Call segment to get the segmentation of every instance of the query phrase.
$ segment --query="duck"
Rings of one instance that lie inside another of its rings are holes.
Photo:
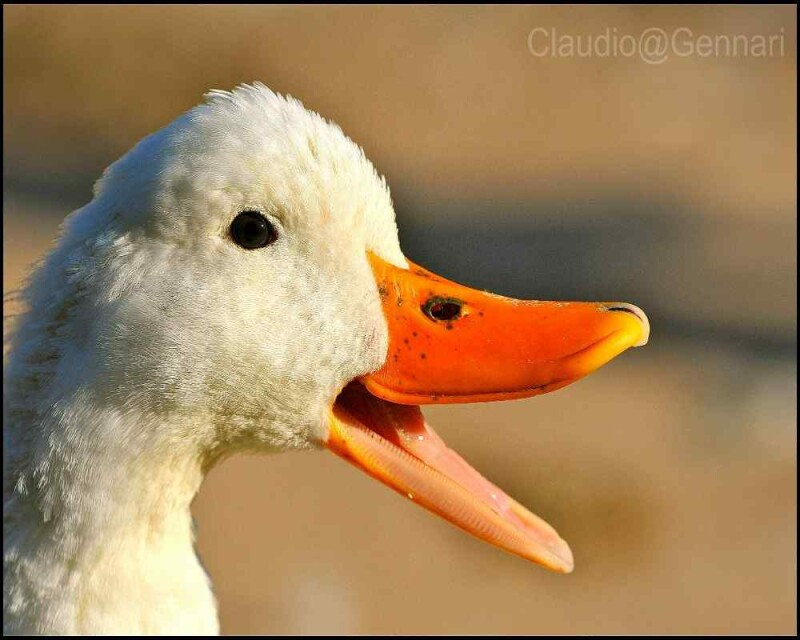
[[[327,449],[400,494],[482,540],[559,573],[573,571],[571,549],[553,528],[490,482],[447,445],[426,422],[420,405],[508,400],[552,392],[582,378],[629,348],[647,343],[650,325],[643,311],[630,303],[521,301],[471,288],[444,278],[408,260],[402,252],[389,188],[360,148],[335,125],[293,99],[256,83],[206,94],[203,102],[141,141],[102,173],[89,203],[66,217],[55,245],[30,276],[21,295],[25,307],[10,332],[4,377],[4,632],[10,634],[218,634],[217,607],[210,580],[196,553],[190,505],[209,469],[237,452],[273,453],[302,449]]]

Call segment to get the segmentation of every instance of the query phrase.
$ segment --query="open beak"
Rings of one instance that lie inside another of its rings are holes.
[[[574,566],[570,549],[553,528],[490,483],[447,446],[425,422],[418,404],[476,402],[527,397],[559,389],[590,373],[628,348],[646,344],[650,325],[641,309],[626,303],[597,303],[520,301],[468,288],[440,277],[411,263],[409,269],[398,268],[368,253],[389,331],[389,349],[383,368],[347,385],[331,408],[327,447],[395,490],[483,540],[556,571],[570,572]]]

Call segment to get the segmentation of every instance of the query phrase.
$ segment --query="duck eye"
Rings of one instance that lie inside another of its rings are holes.
[[[252,211],[248,210],[238,214],[231,224],[230,230],[233,240],[240,246],[246,249],[256,249],[264,247],[273,242],[277,239],[277,234],[275,228],[264,215],[257,211]]]
[[[449,322],[459,318],[462,310],[462,302],[456,299],[437,297],[431,297],[423,306],[423,311],[431,320]]]

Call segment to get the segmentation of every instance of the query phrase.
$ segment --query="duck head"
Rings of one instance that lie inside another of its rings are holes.
[[[472,289],[441,278],[407,260],[400,249],[389,190],[360,149],[337,128],[292,99],[276,95],[261,84],[208,94],[207,101],[140,143],[108,169],[96,186],[94,200],[67,220],[64,237],[55,254],[77,303],[68,311],[81,363],[70,376],[91,381],[93,393],[118,407],[133,407],[159,419],[147,424],[182,425],[179,432],[149,434],[161,444],[188,440],[208,464],[233,451],[326,447],[410,499],[484,540],[560,572],[572,570],[570,549],[552,528],[490,483],[447,446],[424,421],[419,405],[521,398],[552,391],[581,378],[630,347],[646,343],[649,329],[645,315],[632,304],[520,301]]]

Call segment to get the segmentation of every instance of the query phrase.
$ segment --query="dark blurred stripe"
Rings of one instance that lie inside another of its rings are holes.
[[[653,328],[651,340],[654,345],[678,337],[706,347],[732,349],[754,358],[796,358],[796,316],[786,310],[796,308],[796,274],[781,267],[776,273],[759,262],[746,278],[734,270],[733,277],[714,275],[716,257],[705,250],[705,240],[720,232],[718,220],[683,210],[677,204],[610,197],[597,201],[471,201],[447,202],[416,198],[394,191],[401,242],[407,257],[449,278],[480,288],[523,299],[631,301],[647,311]],[[48,175],[48,179],[37,182],[21,176],[10,176],[3,184],[7,196],[35,196],[63,215],[89,201],[93,177]],[[783,250],[796,255],[796,221],[792,228],[768,229],[770,223],[739,219],[729,223],[755,227],[742,229],[738,236],[759,241],[768,233],[764,254],[783,242]],[[794,264],[791,256],[777,264]],[[741,306],[751,303],[760,307],[750,310]]]

